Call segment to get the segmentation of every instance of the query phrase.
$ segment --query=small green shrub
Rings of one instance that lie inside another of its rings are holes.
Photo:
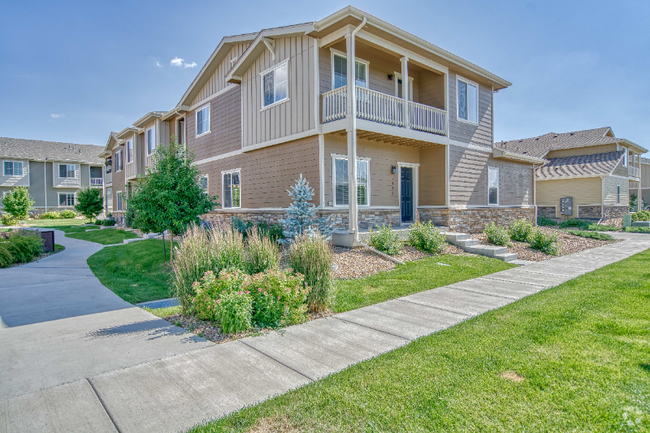
[[[248,234],[244,257],[245,269],[248,274],[251,275],[266,271],[278,267],[280,259],[280,252],[277,244],[268,237],[261,236],[257,230],[253,230]]]
[[[61,219],[61,215],[59,212],[55,211],[51,211],[41,214],[40,218],[43,219]]]
[[[64,210],[60,212],[60,213],[61,218],[68,219],[76,218],[77,214],[75,211],[71,210]]]
[[[500,246],[506,246],[511,245],[510,236],[507,229],[502,226],[498,225],[493,222],[486,225],[483,232],[487,237],[488,242]]]
[[[13,230],[8,236],[8,249],[15,262],[26,263],[31,261],[43,253],[43,241],[38,232],[27,231],[23,230]]]
[[[573,235],[592,239],[608,241],[612,241],[616,239],[610,235],[602,233],[594,232],[590,231],[572,230],[565,230],[565,232]]]
[[[606,225],[594,223],[589,225],[588,230],[593,231],[620,231],[621,229],[622,228],[610,225]]]
[[[555,226],[559,224],[554,220],[545,216],[538,216],[537,221],[537,225],[540,226]]]
[[[631,214],[631,218],[633,222],[636,221],[650,221],[650,211],[648,210],[644,210],[642,211],[636,212]]]
[[[2,224],[6,226],[13,226],[19,224],[20,220],[17,218],[8,213],[4,213],[2,217]]]
[[[553,255],[557,255],[559,251],[558,237],[554,234],[546,234],[538,229],[534,230],[529,239],[530,247],[534,249],[538,250],[546,254]]]
[[[426,223],[422,223],[418,221],[409,228],[408,232],[409,244],[414,247],[424,252],[436,254],[442,253],[447,245],[446,240],[446,235],[435,228],[434,224],[430,220]]]
[[[101,222],[103,226],[115,226],[116,222],[114,219],[106,219]]]
[[[559,225],[560,228],[570,228],[574,227],[583,230],[588,230],[589,226],[592,224],[591,222],[579,219],[572,218],[561,222]]]
[[[28,187],[15,187],[12,191],[5,193],[2,199],[2,203],[5,211],[20,220],[28,219],[30,210],[35,202],[30,195]]]
[[[101,189],[95,188],[86,188],[81,190],[77,193],[75,209],[89,219],[93,219],[103,211],[103,194]]]
[[[281,241],[284,237],[283,232],[283,228],[281,224],[275,224],[269,225],[266,221],[258,222],[257,227],[258,232],[261,236],[268,237],[271,241],[276,242]]]
[[[399,234],[389,226],[384,224],[377,230],[370,229],[370,245],[380,251],[390,255],[396,255],[401,251],[402,243],[399,238]]]
[[[138,228],[133,226],[136,219],[136,212],[134,207],[128,207],[128,205],[124,213],[124,223],[125,227],[132,228]]]
[[[509,227],[508,230],[510,236],[512,240],[520,242],[527,242],[530,236],[534,229],[533,225],[530,221],[523,219],[514,221]]]
[[[319,232],[312,235],[305,234],[295,238],[294,242],[290,244],[288,261],[294,272],[304,276],[304,282],[310,289],[307,301],[310,311],[315,312],[326,311],[332,287],[332,277],[331,273],[332,265],[332,254],[328,242],[321,237]]]
[[[5,268],[9,267],[14,263],[14,259],[10,251],[8,246],[8,242],[4,242],[0,243],[0,268]]]
[[[253,298],[253,321],[256,326],[264,328],[290,325],[304,322],[308,318],[306,301],[310,289],[304,287],[304,281],[302,277],[283,272],[276,269],[267,272],[254,275],[241,286],[243,290],[250,293]]]
[[[636,233],[650,233],[650,228],[646,227],[626,227],[625,230],[625,232]]]
[[[241,291],[232,291],[224,293],[216,302],[217,303],[216,312],[216,317],[222,332],[229,334],[244,332],[253,328],[253,324],[252,320],[253,314],[253,300],[251,294]]]

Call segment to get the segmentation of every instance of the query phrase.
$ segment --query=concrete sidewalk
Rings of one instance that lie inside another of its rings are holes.
[[[501,272],[321,319],[257,337],[251,337],[125,368],[87,376],[83,379],[0,402],[0,431],[176,432],[185,430],[206,419],[218,417],[319,379],[353,365],[404,345],[415,339],[449,327],[489,310],[500,307],[650,248],[650,235],[616,234],[625,241],[569,256]]]

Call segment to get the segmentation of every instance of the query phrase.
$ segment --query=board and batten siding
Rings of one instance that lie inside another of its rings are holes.
[[[650,188],[650,164],[641,163],[641,184],[642,188]],[[650,202],[646,202],[649,203],[650,205]]]
[[[556,206],[556,216],[560,217],[560,198],[569,197],[573,197],[573,217],[578,217],[578,206],[583,205],[602,205],[602,180],[599,176],[598,177],[582,178],[558,180],[537,180],[537,206]]]
[[[192,106],[199,103],[209,97],[229,86],[236,86],[233,84],[226,82],[225,77],[232,67],[234,60],[239,58],[249,45],[249,43],[243,43],[235,45],[217,67],[192,101],[190,105]]]
[[[28,160],[12,159],[4,159],[0,161],[0,187],[17,187],[21,186],[30,187],[30,164]],[[4,169],[4,161],[11,162],[21,162],[23,167],[23,172],[22,176],[5,176]]]
[[[264,50],[242,77],[241,91],[242,107],[242,140],[244,148],[253,145],[311,130],[316,128],[314,109],[314,51],[317,47],[315,38],[305,36],[279,38],[275,40],[275,61],[268,49]],[[282,63],[288,59],[288,100],[263,110],[262,101],[262,78],[260,74],[274,66]]]
[[[210,132],[196,138],[196,110],[189,112],[186,117],[187,147],[194,155],[196,161],[241,149],[241,89],[238,85],[209,101],[210,109]]]
[[[448,75],[449,105],[449,139],[464,143],[487,146],[491,149],[493,144],[492,139],[492,89],[479,83],[478,100],[479,98],[478,111],[478,125],[463,121],[458,120],[457,115],[457,74],[450,70]]]
[[[222,191],[222,179],[221,172],[241,168],[241,208],[250,209],[288,207],[292,201],[287,192],[301,174],[309,181],[310,185],[315,191],[319,190],[318,138],[315,136],[273,146],[198,165],[201,173],[208,175],[208,192],[212,195],[217,195],[219,204],[223,202]]]
[[[445,196],[446,192],[445,177],[445,146],[432,146],[420,149],[419,186],[419,197],[418,204],[421,206],[444,206],[446,203]]]
[[[616,144],[610,144],[608,145],[591,146],[585,147],[568,149],[556,150],[549,151],[545,158],[549,159],[551,158],[555,158],[573,156],[587,155],[612,152],[617,151]]]

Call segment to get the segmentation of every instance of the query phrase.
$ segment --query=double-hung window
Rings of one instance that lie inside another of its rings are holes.
[[[133,160],[133,142],[132,140],[128,140],[126,145],[127,155],[127,164],[132,162]]]
[[[273,69],[262,74],[262,88],[263,108],[271,105],[288,99],[288,62],[284,62]]]
[[[347,85],[347,58],[345,54],[333,51],[332,59],[333,77],[333,89],[339,88]],[[355,85],[361,87],[368,88],[368,75],[369,63],[363,60],[355,59]]]
[[[478,85],[474,83],[459,77],[457,80],[457,98],[458,102],[457,107],[457,115],[458,119],[473,123],[478,123]]]
[[[499,205],[499,169],[496,167],[488,167],[488,205]]]
[[[75,205],[75,194],[73,193],[59,193],[59,206],[62,207],[74,207]]]
[[[210,105],[207,105],[202,108],[196,110],[196,135],[198,136],[210,132]]]
[[[147,155],[151,155],[155,150],[156,145],[155,144],[155,128],[153,127],[146,131],[147,149]]]
[[[75,178],[75,165],[73,164],[60,164],[59,167],[59,177],[62,178]]]
[[[222,173],[223,191],[223,208],[241,208],[241,190],[240,169],[239,169]]]
[[[23,164],[22,162],[12,161],[4,161],[4,176],[23,176]]]
[[[348,165],[348,160],[346,156],[334,156],[334,202],[335,206],[347,206],[349,203],[349,188]],[[370,172],[369,167],[369,160],[363,159],[357,159],[357,204],[361,206],[369,205]]]

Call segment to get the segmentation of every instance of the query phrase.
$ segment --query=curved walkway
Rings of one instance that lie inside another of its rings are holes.
[[[16,394],[16,385],[11,382],[14,373],[3,371],[17,363],[6,360],[13,341],[18,346],[11,358],[20,357],[20,378],[31,371],[40,381],[57,382],[39,369],[62,363],[74,368],[73,357],[79,365],[79,373],[52,367],[55,371],[67,373],[67,384],[5,400],[0,395],[0,431],[178,432],[183,431],[208,418],[218,417],[319,379],[362,361],[404,345],[415,339],[449,327],[475,316],[572,279],[650,248],[650,235],[616,234],[625,241],[524,267],[516,268],[290,327],[282,331],[216,345],[198,343],[185,345],[204,349],[143,363],[147,355],[153,359],[166,350],[172,352],[182,347],[182,338],[146,313],[129,308],[45,323],[63,329],[58,323],[72,321],[70,328],[81,326],[83,330],[60,336],[60,331],[40,329],[47,337],[26,333],[24,342],[15,336],[7,338],[13,331],[43,325],[37,324],[0,330],[0,390],[7,384]],[[110,362],[97,355],[94,361],[103,366],[96,373],[85,359],[85,349],[95,356],[97,346],[109,345],[102,353]],[[165,337],[161,349],[154,350],[160,331]],[[121,357],[133,358],[131,365],[117,366]],[[47,388],[45,384],[28,382],[32,388]],[[141,329],[141,321],[151,324],[153,328]],[[60,349],[59,345],[71,347],[73,354]],[[108,329],[95,325],[100,318]],[[0,304],[5,291],[0,287]],[[39,344],[48,345],[43,349],[36,349]],[[70,383],[75,374],[80,379]]]

